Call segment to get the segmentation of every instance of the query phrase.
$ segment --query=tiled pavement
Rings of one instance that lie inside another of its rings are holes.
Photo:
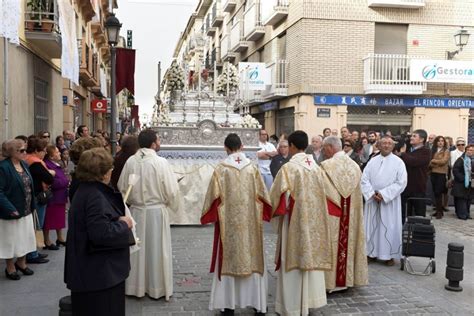
[[[425,315],[429,314],[448,315],[474,315],[474,279],[472,275],[474,262],[474,220],[463,221],[455,219],[451,210],[442,221],[435,221],[437,232],[437,247],[436,251],[437,273],[427,277],[413,276],[399,270],[399,266],[388,267],[377,262],[369,265],[370,285],[362,288],[352,289],[342,293],[335,293],[328,296],[328,306],[311,311],[311,315],[335,315],[340,314],[351,315]],[[213,227],[186,226],[188,227],[172,227],[174,270],[174,294],[169,303],[162,300],[127,298],[127,315],[133,316],[144,315],[149,316],[214,315],[208,309],[209,295],[211,284],[211,276],[208,272],[209,267],[213,233]],[[36,272],[34,276],[24,277],[18,282],[9,281],[0,276],[0,316],[47,315],[58,315],[57,303],[60,297],[68,294],[62,280],[64,249],[57,252],[49,251],[51,262],[44,265],[32,266]],[[447,245],[451,241],[462,242],[465,246],[464,291],[459,293],[449,292],[443,289],[446,282],[444,275]],[[272,266],[275,243],[275,237],[269,224],[265,229],[265,241],[269,274],[269,315],[274,315],[275,274]],[[413,262],[419,269],[426,264],[427,258],[413,258]],[[245,315],[253,315],[251,310],[238,310],[236,314]],[[3,261],[0,267],[4,271]]]

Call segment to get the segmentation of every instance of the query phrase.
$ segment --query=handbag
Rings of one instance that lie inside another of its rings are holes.
[[[53,194],[50,188],[47,189],[41,192],[36,196],[37,202],[40,205],[45,205],[50,201],[53,195]]]

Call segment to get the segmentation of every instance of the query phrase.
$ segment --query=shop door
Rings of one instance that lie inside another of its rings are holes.
[[[347,123],[349,130],[366,131],[372,130],[384,133],[389,130],[394,135],[400,135],[410,131],[412,124],[412,116],[413,108],[401,107],[361,107],[349,106],[348,108]]]

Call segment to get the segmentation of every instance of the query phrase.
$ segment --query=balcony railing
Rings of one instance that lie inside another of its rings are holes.
[[[25,12],[25,35],[27,39],[46,53],[53,58],[60,58],[62,50],[61,37],[59,26],[59,18],[58,14],[57,1],[48,1],[40,2],[41,5],[34,7],[28,5]]]
[[[255,41],[259,39],[265,35],[265,27],[262,22],[261,19],[260,1],[256,0],[250,5],[248,9],[244,14],[244,34],[245,38],[249,41]]]
[[[380,7],[401,8],[416,9],[423,8],[425,5],[425,0],[368,0],[368,6],[371,7]]]
[[[248,102],[249,105],[253,105],[258,104],[265,102],[265,99],[262,94],[263,91],[257,90],[243,90],[242,94],[244,94],[241,97]]]
[[[271,85],[267,86],[266,90],[263,91],[262,96],[267,100],[271,100],[280,98],[284,97],[288,95],[288,60],[278,60],[266,66],[268,70],[269,68],[271,75]]]
[[[244,36],[243,20],[238,20],[232,27],[230,37],[230,47],[233,52],[242,52],[248,49],[249,44]]]
[[[224,18],[224,16],[222,10],[220,1],[216,1],[218,2],[215,2],[212,8],[212,22],[211,26],[214,27],[218,27],[222,25]]]
[[[223,36],[223,37],[220,44],[220,55],[221,61],[225,61],[225,60],[234,58],[236,57],[234,53],[230,51],[230,36],[227,34]]]
[[[261,0],[261,6],[262,18],[265,25],[271,25],[273,26],[277,24],[287,17],[289,9],[289,0]]]
[[[223,10],[224,12],[228,12],[230,13],[235,9],[237,2],[236,0],[224,0]]]
[[[415,82],[410,80],[410,60],[418,57],[413,57],[405,55],[375,54],[371,54],[364,59],[364,89],[366,94],[385,94],[389,93],[394,94],[410,94],[414,95],[421,94],[426,90],[426,83],[420,82]]]

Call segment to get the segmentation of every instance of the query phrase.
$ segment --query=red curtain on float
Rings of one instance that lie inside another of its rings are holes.
[[[122,89],[127,88],[132,95],[134,95],[134,83],[135,61],[135,49],[116,48],[116,93],[118,94]]]

